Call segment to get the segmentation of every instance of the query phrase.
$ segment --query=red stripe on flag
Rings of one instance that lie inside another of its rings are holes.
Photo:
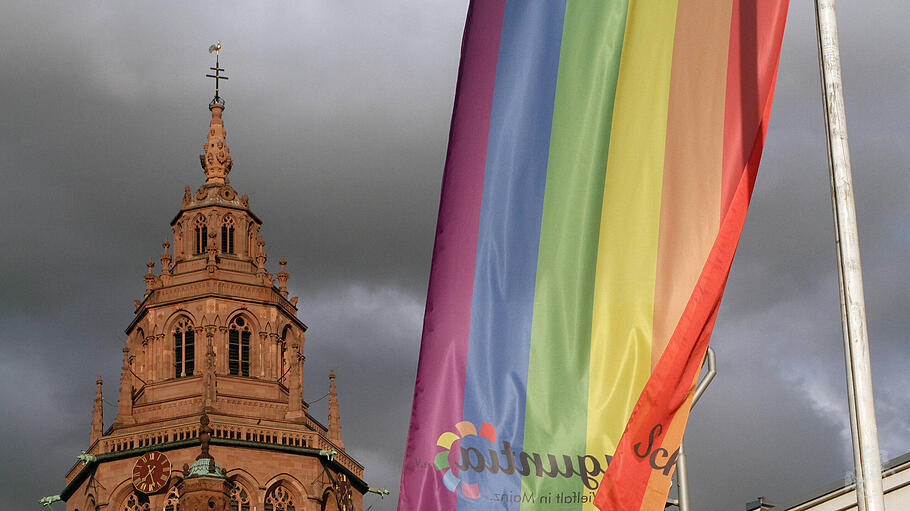
[[[765,119],[762,115],[765,109],[761,99],[770,100],[779,60],[781,41],[786,19],[788,0],[741,1],[733,0],[725,98],[724,145],[722,183],[721,216],[727,211],[743,170],[750,156],[759,125]]]
[[[742,44],[732,45],[732,39],[756,44],[754,67],[730,65],[727,74],[739,73],[743,68],[756,70],[754,96],[747,90],[730,91],[729,84],[734,83],[749,90],[749,76],[728,78],[727,111],[738,106],[734,101],[765,98],[753,130],[741,120],[727,115],[725,128],[724,201],[725,214],[716,240],[683,314],[664,353],[642,392],[596,495],[595,505],[603,511],[649,511],[663,509],[669,484],[656,484],[658,480],[667,483],[674,467],[675,454],[682,436],[681,431],[670,431],[671,422],[675,428],[684,428],[692,384],[700,370],[746,215],[761,155],[771,107],[781,42],[786,16],[787,0],[781,0],[774,9],[760,8],[744,12],[734,4],[730,51],[741,57],[745,54]],[[739,163],[737,144],[743,143],[743,133],[752,133],[747,160]],[[736,185],[728,194],[726,180],[735,176]],[[756,32],[744,38],[738,33],[744,29]],[[667,465],[668,469],[654,469],[659,464]],[[660,477],[651,477],[655,470],[661,471]],[[731,170],[730,164],[739,165]]]

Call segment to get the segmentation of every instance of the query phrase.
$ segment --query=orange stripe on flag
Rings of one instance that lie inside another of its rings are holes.
[[[655,368],[685,308],[720,226],[720,217],[724,132],[723,128],[726,79],[730,33],[731,0],[708,0],[700,2],[681,2],[678,8],[670,86],[665,157],[661,203],[656,280],[654,294],[654,324],[651,354],[651,371]]]

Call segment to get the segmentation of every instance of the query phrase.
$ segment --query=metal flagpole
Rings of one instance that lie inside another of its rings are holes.
[[[859,442],[856,432],[857,428],[853,373],[849,361],[845,364],[846,370],[846,380],[848,396],[848,406],[851,429],[851,434],[854,462],[853,480],[855,487],[858,511],[865,511],[865,504],[862,478],[858,477],[856,469],[862,466]],[[843,268],[841,253],[838,248],[837,253],[838,282],[841,310],[842,332],[845,354],[850,351],[849,337],[847,333],[847,299],[845,295]],[[824,118],[827,128],[829,121],[829,114],[825,97],[825,87],[822,46],[818,38],[819,66],[821,80]],[[836,226],[839,222],[836,202],[832,199],[832,212]],[[833,171],[828,173],[832,194],[835,187]],[[835,243],[838,247],[840,243],[839,231],[835,228]],[[833,168],[830,149],[828,150],[829,168]],[[820,39],[820,29],[817,24],[817,35]],[[818,24],[818,15],[816,19]]]
[[[848,382],[848,404],[851,411],[851,427],[853,440],[858,508],[864,511],[884,511],[880,457],[874,406],[862,276],[844,104],[836,21],[835,0],[815,0],[817,33],[829,163],[833,201],[839,276],[842,304],[842,319],[845,344],[846,371]]]
[[[687,461],[684,448],[684,442],[680,442],[677,460],[677,475],[678,497],[677,505],[681,511],[689,511],[689,493],[687,465]],[[703,380],[699,382],[694,392],[692,404],[693,408],[712,381],[716,375],[716,360],[714,350],[709,346],[707,350],[705,361],[708,367],[708,371]]]
[[[861,477],[858,477],[856,469],[862,466],[859,442],[856,433],[857,429],[854,384],[852,368],[848,360],[845,366],[849,414],[854,463],[854,469],[852,476],[857,498],[857,511],[865,511],[864,491]],[[847,299],[845,295],[843,267],[841,255],[841,250],[836,250],[838,274],[837,278],[839,291],[842,326],[842,337],[845,353],[849,353],[850,348],[847,324]],[[820,73],[823,99],[825,95],[825,86],[823,62],[821,44],[818,44]],[[836,202],[832,199],[832,212],[836,226],[839,222]],[[828,126],[828,108],[823,100],[823,111],[826,126]],[[829,172],[829,181],[832,192],[835,188],[833,172]],[[840,243],[839,231],[835,229],[835,243],[838,247]],[[830,149],[828,152],[829,168],[832,166]]]
[[[845,365],[846,380],[848,397],[848,407],[851,430],[851,435],[854,463],[853,479],[856,495],[858,511],[865,511],[865,501],[862,477],[858,476],[857,469],[862,466],[862,460],[859,441],[857,434],[857,427],[856,408],[853,373],[849,359]],[[849,338],[847,334],[847,299],[845,295],[843,267],[840,250],[837,250],[838,280],[842,326],[842,337],[845,353],[849,353],[850,347]],[[837,208],[832,199],[833,216],[837,220]],[[835,244],[840,245],[839,235],[835,229]],[[833,175],[829,172],[831,179],[831,189],[834,189]],[[827,108],[825,114],[827,119]]]

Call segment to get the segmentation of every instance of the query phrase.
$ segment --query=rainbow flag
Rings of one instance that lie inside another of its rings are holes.
[[[750,198],[769,114],[788,0],[615,0],[539,1],[487,0],[472,2],[468,12],[440,206],[414,398],[398,510],[568,510],[595,509],[662,510],[697,377]]]

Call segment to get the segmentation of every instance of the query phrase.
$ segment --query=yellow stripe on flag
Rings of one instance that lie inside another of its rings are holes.
[[[586,448],[587,453],[596,455],[613,454],[633,407],[650,373],[654,293],[667,116],[667,105],[677,6],[677,2],[634,1],[630,2],[620,67],[606,175],[595,279]],[[593,504],[587,504],[584,509],[593,509]]]

